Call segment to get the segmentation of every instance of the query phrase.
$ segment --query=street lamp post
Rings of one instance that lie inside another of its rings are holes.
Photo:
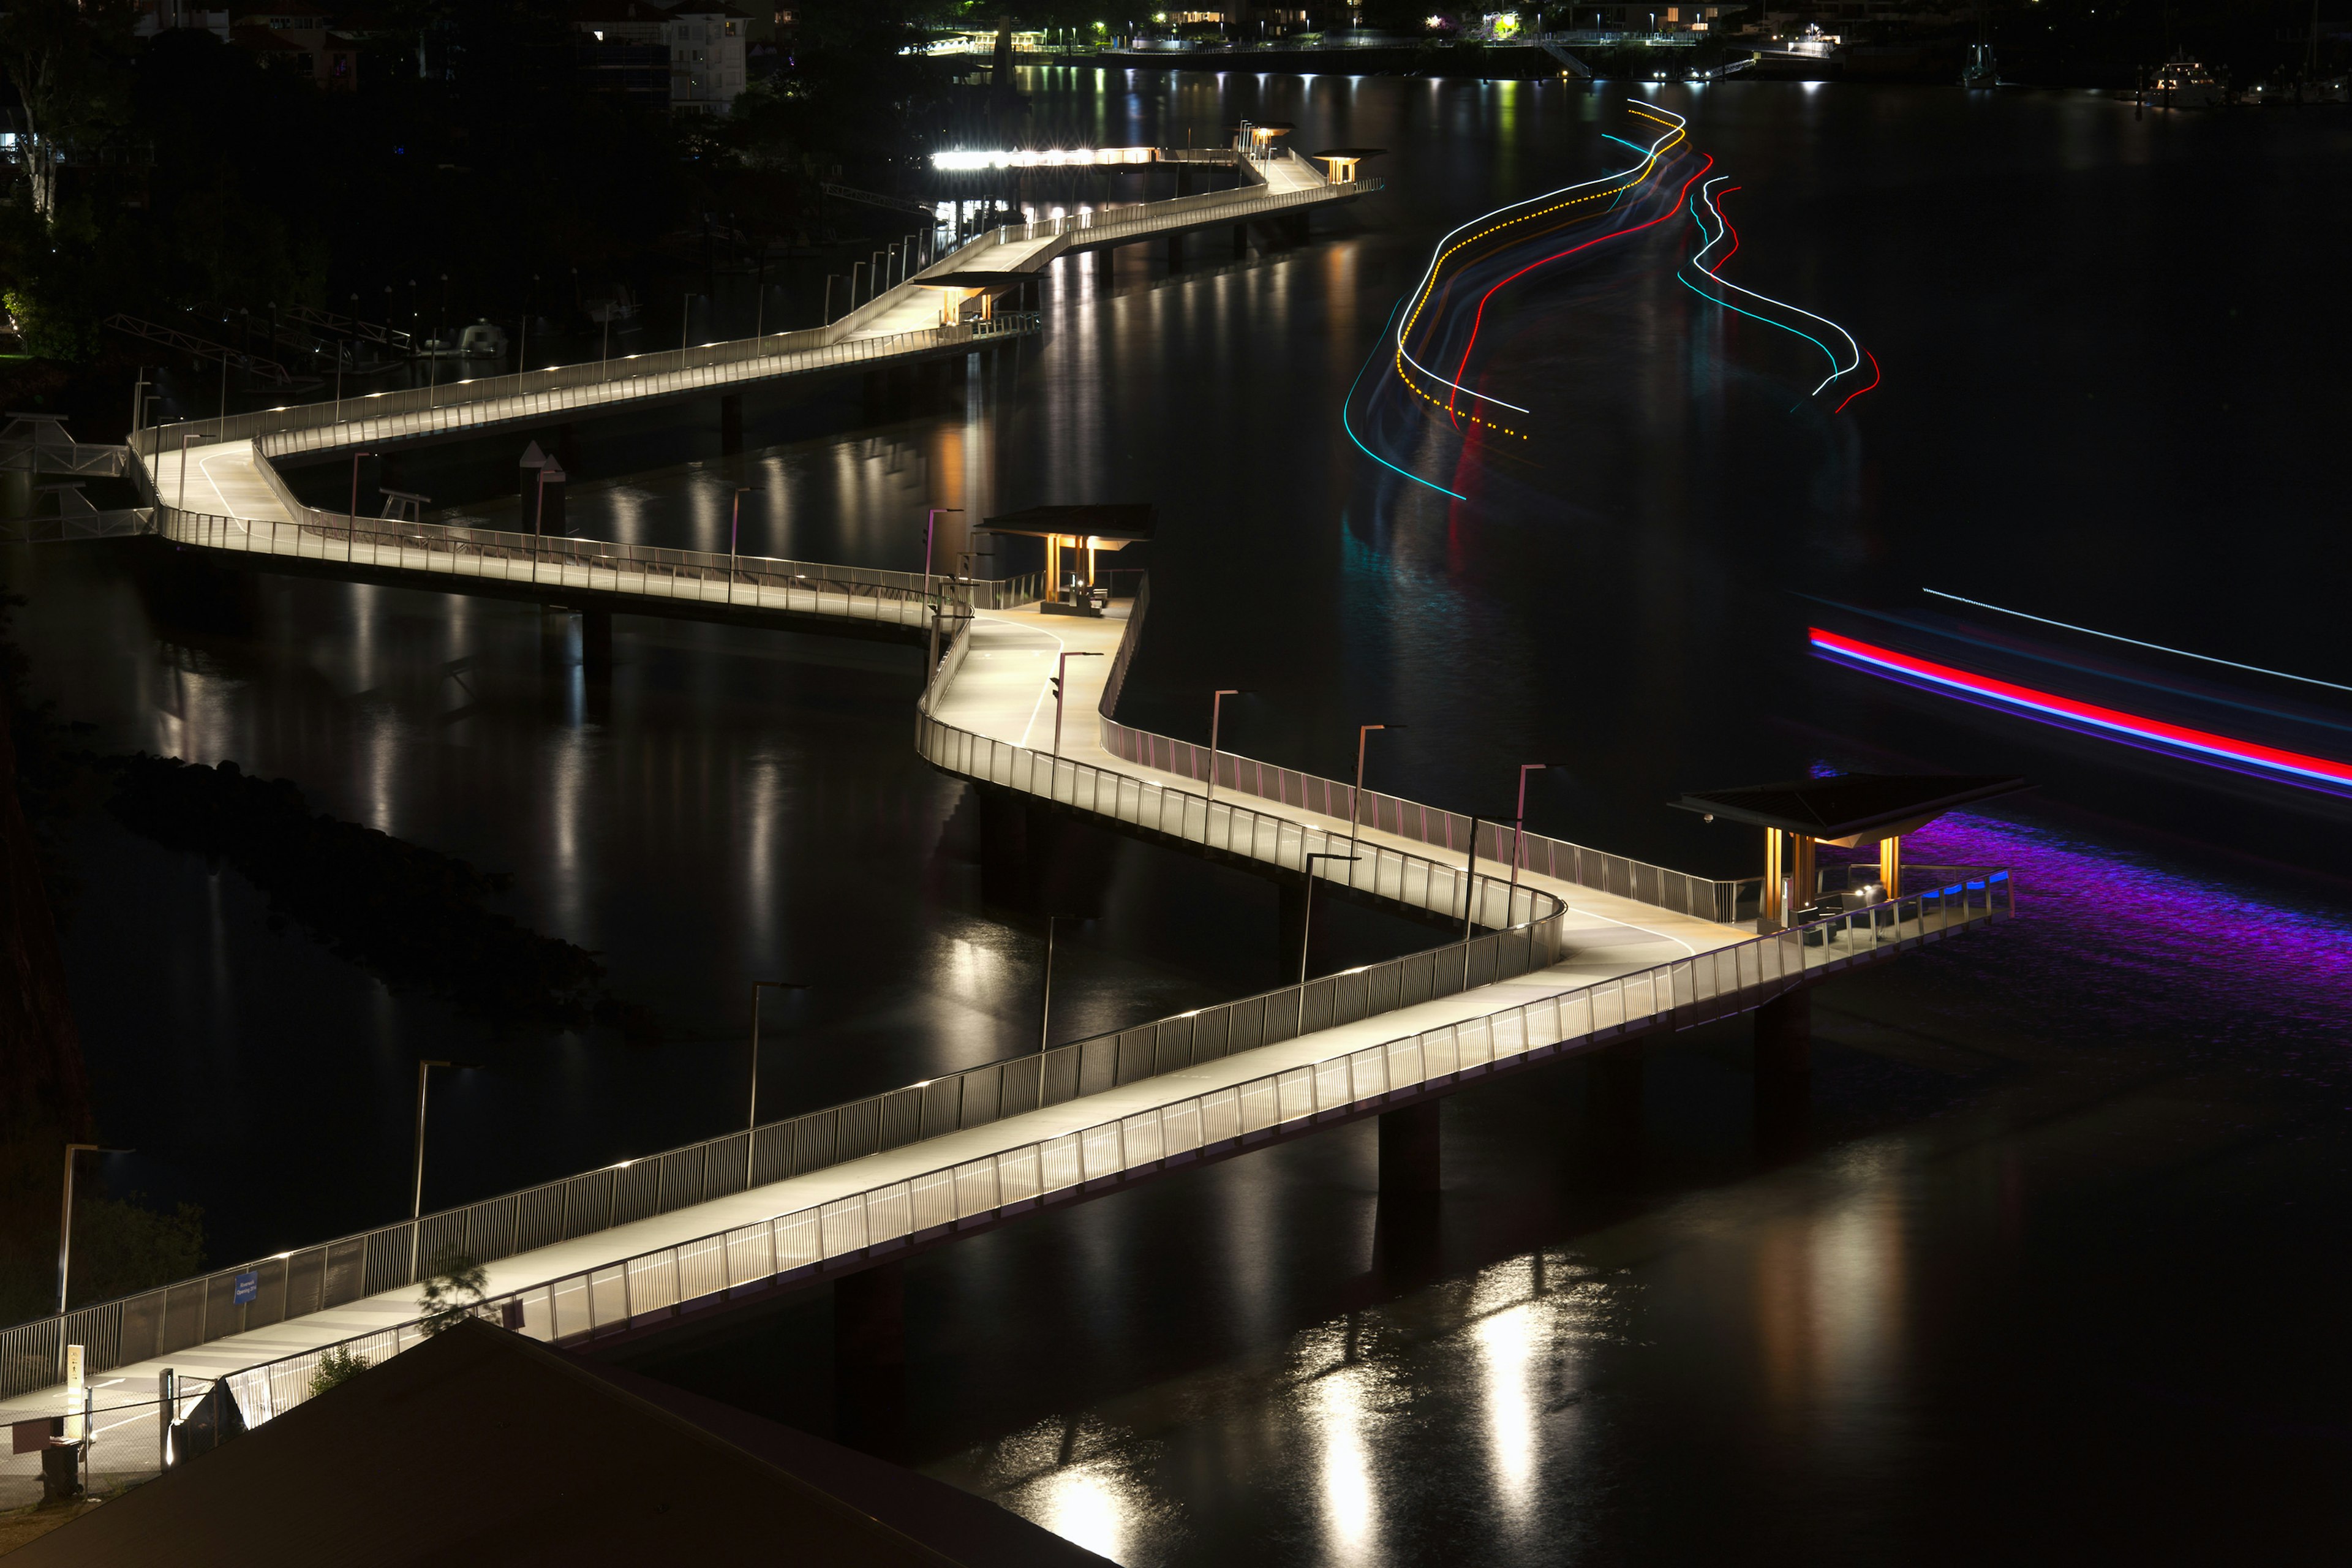
[[[1064,695],[1066,675],[1066,660],[1073,657],[1106,657],[1099,652],[1087,651],[1073,651],[1065,649],[1057,658],[1057,673],[1052,679],[1055,706],[1055,737],[1052,755],[1057,759],[1063,727]]]
[[[429,1069],[436,1067],[462,1070],[478,1065],[444,1060],[420,1058],[417,1065],[417,1092],[415,1120],[414,1173],[412,1194],[411,1283],[416,1279],[421,1236],[421,1205]]]
[[[1470,819],[1468,855],[1465,874],[1464,942],[1470,940],[1473,929],[1477,878],[1475,868],[1477,845],[1476,837],[1478,829],[1486,819],[1474,815]]]
[[[190,442],[194,439],[195,433],[192,430],[184,434],[181,453],[181,461],[178,478],[178,493],[176,509],[184,511],[185,489],[185,473],[188,460],[187,456]]]
[[[1039,1047],[1041,1053],[1049,1047],[1050,1005],[1054,960],[1055,929],[1059,920],[1084,918],[1066,914],[1048,914],[1041,1003]]]
[[[733,493],[730,520],[730,573],[729,587],[729,603],[732,603],[735,578],[740,573],[740,496],[745,493],[762,493],[762,487],[736,487]]]
[[[688,347],[688,341],[690,329],[690,310],[693,295],[689,292],[683,296],[681,325],[681,365],[683,365],[683,358]]]
[[[1219,731],[1222,698],[1227,695],[1242,695],[1246,693],[1238,688],[1213,690],[1211,752],[1207,793],[1207,798],[1213,802],[1216,780],[1216,766],[1219,746]]]
[[[1404,728],[1401,725],[1379,724],[1360,725],[1359,753],[1354,789],[1351,798],[1351,848],[1360,835],[1361,803],[1368,737],[1371,731]]]
[[[755,1140],[759,1057],[761,1044],[760,1023],[760,992],[766,987],[797,992],[810,988],[802,983],[760,981],[752,983],[751,1001],[752,1005],[748,1095],[745,1187],[748,1192],[752,1184],[752,1145]]]
[[[358,486],[359,464],[362,458],[378,455],[355,450],[352,455],[352,473],[347,532],[347,564],[354,558],[356,529],[356,500]]]
[[[1560,764],[1528,763],[1520,765],[1509,882],[1515,895],[1518,877],[1524,859],[1524,833],[1525,805],[1528,774],[1534,771],[1543,771]]]
[[[1299,969],[1294,1025],[1294,1039],[1303,1027],[1303,1001],[1307,974],[1309,943],[1311,937],[1312,898],[1315,877],[1313,867],[1315,861],[1323,860],[1353,863],[1361,858],[1354,853],[1343,855],[1333,852],[1315,852],[1305,856],[1304,866],[1307,880],[1303,901]]]
[[[541,465],[535,477],[534,487],[533,573],[532,581],[535,584],[543,545],[544,491],[548,478],[548,468],[554,462],[551,454],[549,460]]]
[[[61,1317],[68,1310],[68,1285],[70,1234],[76,1156],[79,1152],[90,1152],[104,1154],[121,1154],[134,1152],[126,1148],[113,1148],[89,1143],[70,1143],[65,1144],[58,1280],[58,1312]]]
[[[939,658],[939,609],[931,601],[936,517],[943,513],[961,515],[964,509],[934,507],[927,510],[923,603],[930,609],[930,661],[926,670],[936,672]]]

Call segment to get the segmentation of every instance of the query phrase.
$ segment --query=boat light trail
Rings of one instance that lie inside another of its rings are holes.
[[[1744,310],[1723,300],[1714,300],[1684,277],[1683,281],[1696,292],[1723,307],[1767,322],[1805,339],[1821,348],[1829,360],[1832,371],[1808,395],[1817,395],[1834,382],[1858,370],[1863,361],[1863,352],[1844,328],[1826,318],[1789,303],[1732,283],[1705,263],[1706,253],[1724,237],[1729,227],[1711,192],[1711,186],[1727,176],[1719,176],[1701,186],[1700,202],[1718,226],[1716,233],[1692,258],[1692,265],[1723,288],[1735,290],[1749,298],[1792,312],[1822,324],[1843,338],[1853,357],[1850,363],[1841,366],[1837,354],[1818,338],[1754,311]]]
[[[2042,719],[2086,725],[2136,741],[2185,750],[2226,763],[2254,767],[2338,787],[2352,787],[2352,764],[2298,753],[2091,704],[1950,667],[1813,627],[1808,629],[1811,646],[1828,654],[1969,696],[1988,699]]]
[[[1712,163],[1712,154],[1705,154],[1701,168],[1687,178],[1678,191],[1674,205],[1658,216],[1643,223],[1621,228],[1528,264],[1493,285],[1480,300],[1456,375],[1466,374],[1466,366],[1483,321],[1483,311],[1496,291],[1531,271],[1612,240],[1622,238],[1667,222],[1681,211],[1692,184],[1700,181]],[[1457,381],[1447,384],[1466,392]]]
[[[1368,355],[1343,402],[1342,410],[1343,430],[1367,457],[1407,479],[1458,500],[1466,500],[1467,498],[1413,474],[1373,452],[1353,431],[1349,414],[1349,406],[1364,374],[1371,366],[1373,354],[1380,353],[1377,342],[1372,353]],[[1403,300],[1391,308],[1391,321],[1400,313]],[[1387,322],[1382,331],[1385,337]]]
[[[1870,392],[1875,390],[1883,377],[1880,368],[1874,355],[1864,351],[1874,373],[1872,382],[1848,395],[1837,406],[1833,413],[1842,413],[1851,402]]]
[[[1929,595],[2108,640],[2250,672],[2262,674],[2338,691],[2352,692],[2351,687],[2158,645],[1969,599],[1932,589],[1925,589]]]
[[[1685,135],[1685,121],[1672,110],[1639,108],[1631,110],[1668,128],[1647,150],[1630,142],[1622,143],[1643,154],[1643,162],[1631,169],[1609,174],[1502,206],[1473,218],[1444,236],[1433,248],[1433,258],[1410,299],[1413,304],[1395,331],[1398,374],[1417,393],[1422,392],[1404,373],[1405,364],[1458,392],[1525,416],[1532,410],[1462,387],[1416,361],[1405,346],[1406,338],[1433,293],[1436,277],[1446,259],[1459,250],[1502,227],[1523,222],[1612,194],[1611,190],[1592,190],[1613,180],[1626,181],[1612,189],[1619,193],[1648,179],[1663,152]],[[1502,215],[1545,201],[1553,204],[1505,219]]]

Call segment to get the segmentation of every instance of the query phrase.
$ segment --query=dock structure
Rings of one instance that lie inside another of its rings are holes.
[[[1043,583],[982,584],[352,517],[303,506],[270,460],[398,436],[381,421],[417,418],[417,431],[488,427],[538,393],[507,388],[461,405],[239,430],[181,455],[175,432],[142,431],[132,451],[154,499],[152,530],[186,546],[270,557],[275,565],[446,589],[469,586],[647,613],[739,613],[944,638],[913,715],[919,754],[1003,806],[1066,815],[1235,864],[1303,889],[1368,900],[1449,927],[1427,951],[1302,983],[933,1079],[0,1331],[0,1406],[12,1423],[77,1414],[88,1422],[94,1477],[152,1472],[166,1423],[222,1389],[248,1426],[301,1404],[328,1351],[380,1360],[420,1342],[417,1269],[453,1251],[487,1266],[486,1317],[549,1344],[600,1344],[823,1280],[846,1279],[1038,1212],[1373,1116],[1382,1117],[1382,1179],[1425,1188],[1438,1178],[1433,1103],[1487,1079],[1751,1009],[1784,1008],[1814,981],[2005,919],[2013,910],[2005,872],[1906,865],[1899,885],[1781,930],[1756,920],[1760,885],[1701,879],[1127,727],[1115,715],[1148,609],[1148,588],[1100,616],[1042,603]],[[1069,249],[1126,242],[1139,218],[996,232],[950,258],[955,272],[992,279],[1042,267]],[[1238,218],[1248,201],[1298,206],[1321,188],[1250,154],[1265,188],[1160,205],[1162,232]],[[877,344],[975,325],[904,326],[911,291],[864,318]],[[37,1484],[37,1455],[0,1460],[0,1505]],[[82,1346],[83,1385],[63,1384],[69,1345]],[[970,336],[930,339],[933,348],[969,352]]]
[[[1179,236],[1201,227],[1302,220],[1307,213],[1378,191],[1378,180],[1331,181],[1311,162],[1279,147],[1236,153],[1240,187],[991,230],[824,328],[140,430],[131,439],[133,469],[151,505],[136,527],[185,546],[277,558],[280,567],[451,591],[556,599],[595,609],[758,621],[859,624],[874,634],[925,637],[932,618],[1009,605],[1034,586],[959,583],[867,569],[426,524],[308,506],[291,491],[278,466],[419,442],[469,437],[509,426],[624,412],[821,375],[868,373],[994,350],[1041,331],[1036,311],[997,308],[1026,294],[1047,266],[1062,255]]]
[[[452,1248],[488,1265],[486,1315],[537,1340],[569,1346],[658,1331],[686,1318],[877,1267],[1039,1212],[1376,1115],[1419,1155],[1382,1165],[1435,1180],[1434,1100],[1496,1077],[1787,1000],[1812,982],[2005,919],[2013,910],[2005,872],[1909,866],[1903,894],[1780,931],[1755,930],[1753,884],[1712,882],[1548,839],[1468,838],[1460,816],[1220,753],[1221,794],[1208,798],[1202,747],[1123,727],[1109,714],[1139,626],[1129,616],[1047,616],[1038,608],[979,612],[962,622],[918,704],[916,742],[927,760],[987,791],[1288,875],[1430,914],[1466,914],[1469,935],[1415,954],[963,1071],[0,1332],[7,1419],[57,1413],[70,1396],[49,1371],[74,1342],[109,1385],[95,1405],[93,1473],[152,1469],[164,1373],[184,1413],[213,1384],[226,1383],[249,1424],[300,1404],[321,1355],[331,1349],[380,1360],[422,1340],[413,1262]],[[1066,706],[1090,705],[1051,750],[1048,675],[1066,667]],[[21,1458],[0,1466],[0,1498],[31,1484]]]

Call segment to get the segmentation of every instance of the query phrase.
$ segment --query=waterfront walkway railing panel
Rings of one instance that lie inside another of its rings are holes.
[[[264,456],[279,457],[464,430],[499,423],[560,415],[705,390],[718,390],[772,377],[835,369],[969,346],[974,349],[1042,330],[1034,312],[1006,312],[989,320],[837,341],[833,328],[768,335],[451,384],[445,387],[414,388],[142,429],[131,443],[142,458],[152,459],[191,436],[199,442],[264,438]]]
[[[0,1332],[0,1398],[53,1383],[64,1343],[84,1343],[93,1372],[125,1364],[414,1283],[412,1259],[427,1266],[446,1248],[486,1262],[959,1131],[1549,967],[1560,954],[1563,906],[1549,894],[1481,875],[1475,889],[1478,924],[1497,928],[1462,942],[961,1071],[884,1093],[375,1230]],[[1214,802],[957,730],[923,713],[919,745],[926,758],[954,772],[1297,872],[1310,854],[1345,840],[1226,802]],[[1383,849],[1357,867],[1318,862],[1318,877],[1454,916],[1469,892],[1463,869]],[[970,644],[959,634],[933,685],[943,690]],[[236,1278],[250,1271],[268,1276],[252,1302],[235,1303]],[[236,520],[191,518],[185,526],[219,531]]]
[[[932,605],[948,617],[1034,603],[1043,591],[1042,573],[1004,580],[969,579],[863,567],[362,517],[309,507],[293,497],[266,463],[257,464],[292,514],[292,520],[236,519],[162,506],[152,509],[152,530],[174,542],[373,568],[532,584],[554,590],[578,590],[900,623],[920,628]]]
[[[1931,883],[1921,892],[1606,980],[1570,987],[1481,1016],[1304,1062],[1056,1135],[943,1164],[929,1172],[506,1292],[482,1305],[481,1315],[544,1342],[572,1344],[655,1324],[747,1292],[819,1279],[963,1226],[1014,1215],[1112,1178],[1162,1170],[1393,1104],[1633,1033],[1693,1025],[1748,1009],[1819,976],[2013,915],[2012,886],[2004,871],[1920,867]],[[310,1377],[330,1351],[377,1361],[417,1343],[424,1327],[415,1320],[229,1373],[227,1382],[248,1425],[268,1420],[309,1398]],[[0,1334],[0,1361],[43,1360],[61,1331],[88,1333],[93,1310]],[[660,1211],[636,1201],[627,1218]],[[610,1187],[595,1187],[588,1196],[608,1203]]]

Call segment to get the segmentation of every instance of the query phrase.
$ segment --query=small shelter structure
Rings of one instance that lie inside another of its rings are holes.
[[[1155,509],[1148,503],[1042,506],[984,519],[981,530],[1000,535],[1036,537],[1045,541],[1045,608],[1048,612],[1101,614],[1100,602],[1108,596],[1098,574],[1100,555],[1151,540],[1156,527]]]
[[[1951,809],[2030,788],[2025,779],[2011,776],[1850,773],[1780,783],[1691,793],[1670,804],[1683,809],[1763,827],[1765,834],[1764,889],[1759,907],[1759,930],[1780,930],[1813,900],[1817,889],[1816,847],[1823,843],[1848,848],[1878,846],[1881,878],[1889,898],[1901,894],[1901,839]]]
[[[1034,280],[1034,273],[976,270],[959,271],[920,274],[908,280],[916,287],[940,289],[943,295],[941,323],[949,326],[968,319],[992,320],[994,303],[1002,297],[1020,291]]]
[[[1371,147],[1339,147],[1318,151],[1308,156],[1326,165],[1329,180],[1334,184],[1352,183],[1359,178],[1359,166],[1363,160],[1384,154],[1387,149]]]

